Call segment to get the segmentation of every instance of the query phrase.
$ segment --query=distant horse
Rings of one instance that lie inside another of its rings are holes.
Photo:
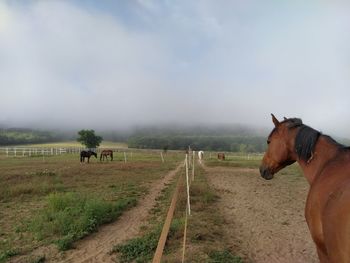
[[[95,152],[88,150],[90,151],[81,151],[80,154],[80,161],[81,163],[85,162],[85,158],[87,158],[87,162],[89,163],[89,160],[92,155],[96,157],[97,159],[97,154]]]
[[[105,157],[108,162],[108,156],[112,157],[111,158],[111,161],[113,161],[113,151],[111,150],[102,150],[100,156],[100,161],[104,161]]]
[[[225,154],[223,153],[218,153],[218,159],[221,160],[225,160]]]
[[[204,157],[204,152],[202,151],[198,151],[198,156],[199,160],[202,160]]]
[[[275,127],[267,138],[268,148],[264,156],[260,168],[261,176],[265,179],[269,180],[273,178],[274,174],[288,165],[297,162],[300,166],[310,186],[305,209],[305,216],[312,237],[316,245],[319,259],[321,263],[350,263],[350,148],[339,144],[330,137],[322,134],[318,131],[303,124],[301,120],[296,118],[285,119],[279,122],[272,113],[272,120]]]

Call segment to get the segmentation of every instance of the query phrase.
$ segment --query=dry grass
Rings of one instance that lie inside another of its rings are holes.
[[[128,162],[124,164],[124,158],[123,154],[117,154],[116,161],[101,163],[94,158],[90,164],[80,164],[78,155],[68,155],[41,157],[10,158],[0,157],[0,165],[1,169],[0,180],[0,257],[20,253],[28,253],[36,247],[47,244],[58,238],[55,234],[46,235],[39,240],[29,227],[32,221],[43,211],[48,208],[48,201],[46,197],[55,193],[76,193],[87,198],[95,196],[104,202],[113,204],[122,199],[132,198],[137,199],[146,194],[148,188],[155,180],[159,179],[170,170],[174,169],[177,163],[184,156],[170,153],[166,156],[166,162],[162,163],[159,154],[143,152],[134,154],[128,158]]]

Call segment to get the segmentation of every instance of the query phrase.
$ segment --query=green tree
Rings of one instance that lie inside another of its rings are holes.
[[[95,148],[99,146],[103,139],[101,136],[99,136],[95,135],[95,131],[93,130],[81,130],[78,132],[79,138],[78,136],[77,141],[84,145],[88,148]]]

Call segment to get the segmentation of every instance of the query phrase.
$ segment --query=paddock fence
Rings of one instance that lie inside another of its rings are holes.
[[[17,147],[0,147],[0,156],[13,157],[22,157],[41,156],[45,156],[45,155],[49,156],[67,154],[79,154],[83,150],[91,150],[99,153],[103,150],[107,149],[112,150],[117,153],[124,153],[130,155],[134,152],[137,153],[142,153],[155,154],[160,155],[160,158],[164,161],[163,154],[161,150],[146,149],[120,148],[112,148],[114,147],[102,148],[104,147],[99,148],[87,149],[83,147],[31,147],[19,146]],[[171,150],[167,152],[172,152]]]

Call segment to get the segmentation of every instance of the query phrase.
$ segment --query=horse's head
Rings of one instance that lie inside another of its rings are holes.
[[[88,153],[89,151],[90,157],[92,155],[96,157],[97,159],[97,153],[93,151],[89,150]]]
[[[272,120],[275,126],[268,137],[267,141],[268,147],[266,152],[263,158],[260,168],[260,173],[263,178],[267,180],[272,179],[274,174],[285,167],[295,162],[297,157],[296,156],[294,148],[295,138],[297,131],[296,127],[302,126],[302,120],[295,118],[289,119],[285,119],[280,123],[272,113]]]

